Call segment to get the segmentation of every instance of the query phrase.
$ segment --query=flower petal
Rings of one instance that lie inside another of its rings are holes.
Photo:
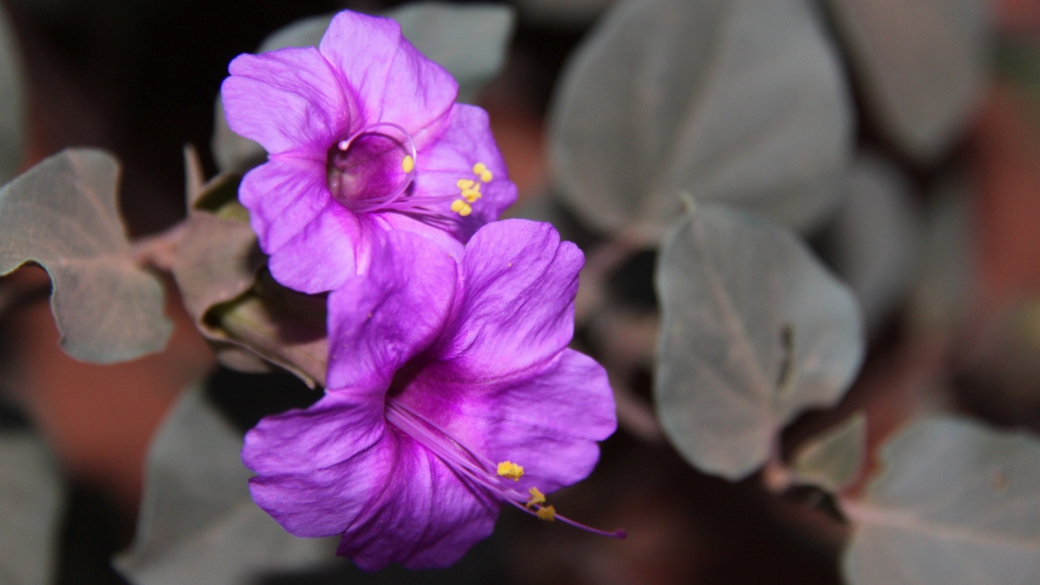
[[[456,262],[449,253],[431,241],[409,232],[391,231],[386,234],[386,243],[374,253],[368,275],[349,279],[330,295],[328,301],[329,359],[327,385],[329,389],[352,388],[380,388],[386,391],[396,370],[432,343],[442,331],[454,300],[457,280]]]
[[[525,468],[518,487],[523,491],[534,486],[546,493],[580,481],[590,473],[598,460],[599,451],[597,443],[611,435],[616,428],[615,404],[605,370],[591,358],[573,350],[566,349],[547,365],[534,371],[528,370],[513,378],[488,382],[482,380],[460,381],[451,364],[439,364],[427,368],[396,398],[468,446],[483,454],[493,462],[512,461]]]
[[[244,177],[239,190],[240,201],[250,212],[250,220],[262,249],[271,256],[269,263],[273,276],[285,286],[307,293],[316,293],[330,290],[356,273],[358,258],[367,254],[374,228],[332,199],[324,182],[324,165],[305,159],[280,158],[270,161],[252,170]]]
[[[441,568],[456,562],[474,543],[490,534],[500,506],[482,493],[471,491],[449,468],[408,436],[397,432],[383,423],[381,396],[370,393],[329,393],[312,407],[266,418],[247,435],[243,455],[245,465],[259,474],[249,482],[254,501],[294,535],[311,537],[343,534],[338,553],[351,558],[364,570],[376,570],[396,561],[410,568]]]
[[[450,331],[433,352],[438,359],[453,362],[455,368],[469,379],[493,379],[509,375],[550,361],[569,344],[573,335],[574,301],[578,284],[578,274],[584,262],[582,252],[571,242],[561,242],[558,232],[547,223],[513,219],[486,224],[476,233],[467,245],[461,268],[465,295]]]
[[[461,217],[450,212],[451,202],[446,202],[440,205],[445,214],[457,218],[457,223],[452,231],[459,240],[465,242],[484,224],[496,220],[502,212],[517,200],[517,188],[508,178],[505,162],[498,149],[490,127],[487,113],[479,107],[456,103],[451,113],[449,126],[437,140],[424,148],[418,157],[415,184],[415,196],[461,196],[459,180],[471,180],[480,185],[481,198],[472,203],[472,213],[466,217]],[[473,172],[476,164],[483,164],[490,174],[490,182],[485,183]]]
[[[320,52],[339,70],[356,97],[366,124],[389,122],[404,126],[420,144],[425,137],[419,132],[446,115],[453,103],[458,91],[457,83],[445,69],[424,56],[402,36],[400,27],[394,20],[344,11],[335,16],[319,46]]]
[[[316,48],[288,48],[258,55],[244,54],[237,57],[229,65],[230,76],[222,84],[221,93],[229,127],[238,134],[259,142],[271,155],[289,152],[324,162],[327,150],[333,142],[344,135],[350,123],[352,107],[336,72]]]

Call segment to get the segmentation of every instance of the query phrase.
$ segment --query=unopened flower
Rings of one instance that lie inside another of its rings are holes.
[[[270,256],[270,272],[284,285],[308,293],[332,290],[346,279],[365,272],[381,234],[397,229],[413,231],[435,240],[454,238],[464,242],[483,224],[494,219],[517,198],[482,108],[455,103],[457,84],[446,70],[423,56],[403,36],[395,21],[346,11],[335,16],[318,48],[288,48],[258,55],[244,54],[232,61],[221,91],[228,122],[233,131],[258,142],[269,152],[269,161],[246,174],[240,187],[240,201],[247,207],[261,246]]]
[[[264,418],[246,437],[242,460],[258,475],[251,480],[252,498],[292,534],[309,537],[342,535],[339,552],[369,571],[397,561],[411,568],[445,567],[457,561],[474,543],[490,534],[501,505],[511,504],[543,519],[573,523],[546,504],[546,494],[587,477],[598,460],[598,444],[616,429],[614,405],[605,370],[592,359],[566,347],[573,334],[573,305],[583,258],[580,251],[546,224],[520,220],[490,223],[451,255],[414,234],[393,232],[366,277],[354,277],[329,296],[329,387],[324,397],[309,408]]]

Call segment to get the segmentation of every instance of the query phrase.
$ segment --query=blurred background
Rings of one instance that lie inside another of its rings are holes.
[[[906,179],[910,205],[904,210],[912,237],[968,263],[953,286],[965,289],[937,327],[919,325],[931,317],[919,291],[904,290],[885,300],[870,323],[869,357],[857,382],[836,410],[805,414],[784,433],[785,448],[862,408],[870,415],[869,441],[873,446],[924,404],[937,402],[997,424],[1040,428],[1040,4],[1035,0],[993,0],[986,87],[951,149],[923,164],[895,145],[866,108],[857,108],[857,146],[895,162]],[[626,380],[631,400],[618,433],[604,444],[602,462],[590,479],[559,494],[556,508],[594,526],[627,528],[631,538],[621,543],[534,521],[505,509],[494,535],[449,571],[413,574],[397,569],[365,576],[344,563],[262,580],[266,583],[363,583],[839,584],[838,558],[845,529],[820,491],[796,489],[777,495],[762,488],[759,476],[735,484],[694,471],[666,442],[650,416],[651,376],[648,365],[636,358]],[[232,57],[255,49],[270,32],[300,18],[348,8],[376,13],[401,3],[388,1],[156,0],[2,0],[21,50],[29,97],[27,146],[21,170],[68,146],[94,146],[112,151],[123,163],[121,204],[132,235],[142,236],[166,229],[184,216],[184,144],[197,146],[207,177],[218,172],[210,149],[215,98]],[[48,442],[66,488],[60,515],[56,584],[125,584],[108,559],[132,543],[142,490],[142,472],[149,442],[182,388],[191,380],[208,374],[207,395],[243,433],[263,415],[314,402],[319,396],[287,374],[246,375],[219,368],[174,295],[166,309],[177,329],[166,352],[115,366],[86,365],[61,354],[47,300],[46,276],[29,267],[3,279],[2,287],[20,294],[0,317],[0,381],[6,400],[0,411],[0,429],[35,428]],[[480,93],[475,101],[489,111],[494,132],[520,193],[517,213],[551,204],[545,121],[565,62],[609,4],[610,0],[515,0],[518,18],[503,69]],[[604,266],[600,285],[625,315],[657,310],[652,280],[654,251],[625,248]],[[638,340],[645,330],[636,317],[621,324],[596,321],[579,329],[576,344],[594,354],[646,350],[617,348],[602,342],[604,326],[615,336]],[[935,199],[960,188],[964,220],[948,239],[929,239],[926,228]],[[557,225],[589,252],[604,242],[603,235],[563,208],[553,208]],[[806,237],[826,261],[841,263],[844,233],[825,227]],[[864,79],[854,72],[849,79],[855,103],[864,104]],[[897,21],[899,2],[877,2],[890,7]]]

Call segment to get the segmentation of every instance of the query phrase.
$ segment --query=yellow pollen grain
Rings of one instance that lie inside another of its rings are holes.
[[[473,166],[472,170],[474,175],[481,175],[488,170],[487,166],[483,163],[479,162]]]
[[[536,514],[538,518],[544,521],[553,522],[555,519],[555,515],[556,515],[554,507],[551,505],[547,505],[549,506],[544,506],[537,510]]]
[[[518,481],[523,475],[523,467],[512,462],[508,461],[503,461],[498,464],[497,473],[500,476],[509,478]]]
[[[408,155],[403,158],[402,163],[402,170],[406,173],[411,173],[415,166],[415,162],[413,156]]]
[[[463,190],[467,190],[473,188],[476,184],[474,180],[468,179],[461,179],[457,181],[457,187]]]
[[[460,216],[465,217],[469,215],[472,211],[472,207],[464,200],[459,199],[452,202],[451,206],[451,210],[459,214]]]
[[[483,183],[490,183],[493,179],[493,173],[489,170],[485,170],[479,174],[480,178]]]
[[[462,191],[462,197],[464,197],[469,203],[473,203],[482,197],[482,193],[478,190],[471,189]]]
[[[539,505],[544,504],[546,500],[545,496],[537,487],[533,487],[528,490],[530,495],[530,497],[526,503],[526,507],[531,508],[535,505]]]

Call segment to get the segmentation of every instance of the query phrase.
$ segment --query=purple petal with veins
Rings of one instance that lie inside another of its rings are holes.
[[[265,418],[246,437],[242,461],[257,474],[250,483],[255,502],[298,537],[341,535],[340,553],[370,571],[396,561],[412,568],[445,567],[455,562],[475,543],[490,534],[501,506],[509,504],[546,520],[560,520],[607,536],[624,537],[623,532],[601,532],[556,514],[543,495],[587,477],[599,458],[598,444],[616,429],[613,398],[604,369],[590,358],[567,348],[573,332],[573,306],[582,255],[572,243],[562,241],[550,225],[520,219],[485,224],[464,247],[449,251],[403,229],[392,231],[374,254],[368,274],[349,279],[329,297],[329,352],[328,391],[315,406]]]

